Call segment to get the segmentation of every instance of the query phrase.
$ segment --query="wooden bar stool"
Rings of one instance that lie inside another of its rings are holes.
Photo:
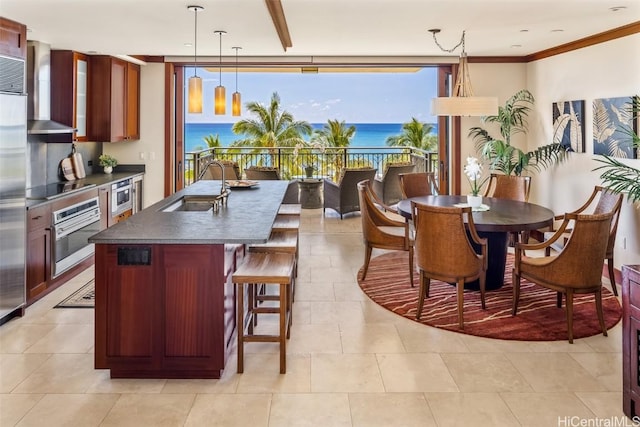
[[[293,270],[295,262],[293,254],[284,253],[248,253],[243,262],[233,274],[232,279],[237,288],[237,373],[243,373],[244,347],[244,342],[278,342],[280,347],[280,373],[286,373],[286,341],[290,336],[290,330],[292,322],[291,299],[291,289],[293,278]],[[263,283],[269,285],[279,285],[278,307],[257,307],[249,301],[245,318],[244,295],[245,285],[249,285],[248,294],[251,300],[252,290],[256,283]],[[279,314],[279,335],[253,334],[253,317],[259,313]]]
[[[294,231],[299,232],[300,224],[300,217],[295,215],[278,214],[272,226],[272,232],[283,231]]]
[[[300,216],[301,214],[301,208],[302,210],[301,204],[281,204],[279,209],[278,212],[279,215],[295,215]]]

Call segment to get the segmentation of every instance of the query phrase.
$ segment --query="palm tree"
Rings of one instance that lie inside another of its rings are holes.
[[[344,149],[349,146],[356,131],[356,127],[352,125],[347,126],[345,122],[334,119],[327,122],[322,129],[316,129],[312,138],[311,143],[321,147],[327,147],[338,148],[338,150],[334,150],[326,156],[327,163],[335,167],[334,175],[343,168],[343,157]]]
[[[203,138],[209,148],[216,148],[221,147],[221,143],[219,138],[219,134],[211,134],[204,137]]]
[[[402,133],[399,135],[391,136],[386,139],[385,143],[389,146],[415,147],[427,151],[431,150],[436,147],[437,137],[432,134],[433,125],[427,123],[423,123],[412,117],[411,121],[402,125]]]
[[[518,176],[528,169],[540,170],[564,159],[567,154],[566,147],[558,143],[554,143],[539,147],[535,151],[526,152],[511,145],[511,136],[520,133],[527,133],[527,117],[535,100],[532,94],[528,90],[524,89],[519,91],[507,100],[504,106],[499,106],[498,115],[482,117],[482,123],[496,123],[500,125],[500,134],[503,139],[495,139],[483,127],[474,127],[470,129],[469,135],[475,141],[477,149],[481,152],[482,157],[489,161],[491,169],[500,171],[507,175],[513,174]]]

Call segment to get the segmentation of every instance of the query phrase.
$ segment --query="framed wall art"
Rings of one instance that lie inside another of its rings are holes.
[[[576,100],[578,101],[554,102],[552,106],[553,127],[554,143],[558,143],[566,147],[570,151],[581,153],[585,152],[585,129],[584,118],[585,100]]]
[[[637,133],[638,127],[637,121],[633,120],[632,105],[633,97],[623,97],[596,99],[593,102],[593,128],[594,154],[605,155],[613,157],[637,159],[637,149],[633,146],[632,141],[629,135],[629,131],[632,130]]]

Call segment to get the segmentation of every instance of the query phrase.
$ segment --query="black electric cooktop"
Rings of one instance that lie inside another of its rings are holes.
[[[27,199],[31,199],[40,200],[44,199],[48,200],[53,199],[96,186],[96,184],[90,184],[82,182],[71,181],[67,182],[59,182],[27,189],[26,194]]]

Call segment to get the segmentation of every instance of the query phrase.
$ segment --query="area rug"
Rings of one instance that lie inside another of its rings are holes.
[[[366,280],[362,281],[362,267],[358,274],[358,282],[363,291],[375,302],[394,313],[423,324],[466,334],[507,340],[540,341],[568,340],[565,308],[556,308],[556,293],[523,279],[521,283],[521,293],[517,315],[512,317],[512,279],[511,275],[514,259],[512,254],[508,254],[504,287],[486,293],[486,310],[481,310],[479,291],[464,290],[464,330],[458,327],[457,301],[455,285],[433,280],[430,286],[430,295],[425,301],[421,319],[415,320],[419,287],[419,274],[414,274],[415,288],[410,287],[407,252],[392,252],[376,257],[371,260]],[[582,338],[602,333],[598,323],[593,294],[574,296],[574,338]],[[605,323],[608,330],[621,320],[622,310],[618,299],[607,289],[603,289],[602,295]]]
[[[54,308],[95,308],[95,286],[94,279],[92,279],[84,285],[79,289],[59,303]]]

